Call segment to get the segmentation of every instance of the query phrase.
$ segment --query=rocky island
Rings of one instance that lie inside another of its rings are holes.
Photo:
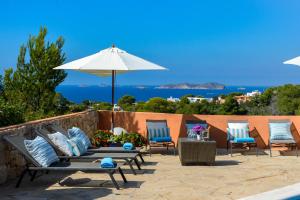
[[[217,83],[211,83],[195,84],[186,83],[183,83],[179,84],[172,84],[162,85],[155,88],[160,89],[224,89],[225,87],[225,85]]]

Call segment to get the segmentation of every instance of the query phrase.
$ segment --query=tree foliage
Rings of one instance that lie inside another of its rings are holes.
[[[13,103],[24,106],[26,110],[33,111],[41,111],[45,113],[55,109],[54,100],[56,94],[55,89],[66,77],[66,73],[62,70],[53,70],[53,68],[62,64],[65,59],[65,54],[61,51],[65,41],[60,37],[53,43],[45,41],[47,30],[46,28],[41,28],[39,34],[36,36],[30,36],[27,44],[21,46],[17,62],[17,67],[15,71],[11,68],[5,71],[4,84],[4,92],[6,100]]]
[[[134,105],[136,101],[135,97],[129,95],[125,95],[118,100],[118,105],[121,106],[122,109],[130,111],[134,111],[135,109],[135,105]]]
[[[149,101],[144,104],[143,110],[146,111],[154,112],[165,113],[173,113],[175,112],[175,108],[173,104],[165,99],[157,97],[149,99]]]

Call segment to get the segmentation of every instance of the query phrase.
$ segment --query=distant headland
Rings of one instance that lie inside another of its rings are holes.
[[[176,84],[172,84],[162,85],[155,88],[159,89],[221,89],[219,90],[225,89],[225,85],[217,83],[211,82],[211,83],[196,84],[184,83]]]

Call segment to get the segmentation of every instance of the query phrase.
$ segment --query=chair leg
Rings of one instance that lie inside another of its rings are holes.
[[[296,143],[295,147],[296,149],[296,155],[298,158],[298,147]]]
[[[230,154],[232,158],[232,145],[234,144],[230,143]]]
[[[256,156],[258,156],[258,147],[256,143]]]
[[[125,184],[126,183],[128,182],[121,168],[119,167],[118,169],[121,176]]]
[[[176,156],[176,149],[174,141],[173,143],[174,147],[173,151],[174,149],[174,156]]]
[[[176,149],[174,145],[174,151],[173,149],[174,153],[174,156],[176,156]]]
[[[32,182],[34,180],[37,173],[37,171],[34,171],[31,177],[30,181]]]
[[[134,175],[136,175],[136,173],[132,165],[131,161],[130,161],[127,159],[125,159],[126,162],[129,166]]]
[[[227,139],[227,153],[229,153],[229,141]]]
[[[18,188],[19,187],[24,176],[24,175],[30,170],[27,169],[23,170],[23,172],[21,174],[15,187]]]
[[[138,158],[135,158],[133,159],[139,170],[141,170],[141,168],[139,163],[137,159]]]
[[[113,184],[118,191],[120,189],[118,184],[113,176],[112,172],[111,174],[110,172],[109,175]]]
[[[149,144],[149,152],[151,158],[152,155],[151,144]]]
[[[145,162],[143,158],[142,154],[139,154],[140,160],[141,158],[142,163],[146,163]]]
[[[272,153],[271,146],[272,146],[270,142],[269,147],[270,157],[272,157]]]

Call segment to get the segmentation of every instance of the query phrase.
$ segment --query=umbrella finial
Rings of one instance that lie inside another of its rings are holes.
[[[112,44],[112,48],[115,48],[115,44]]]

